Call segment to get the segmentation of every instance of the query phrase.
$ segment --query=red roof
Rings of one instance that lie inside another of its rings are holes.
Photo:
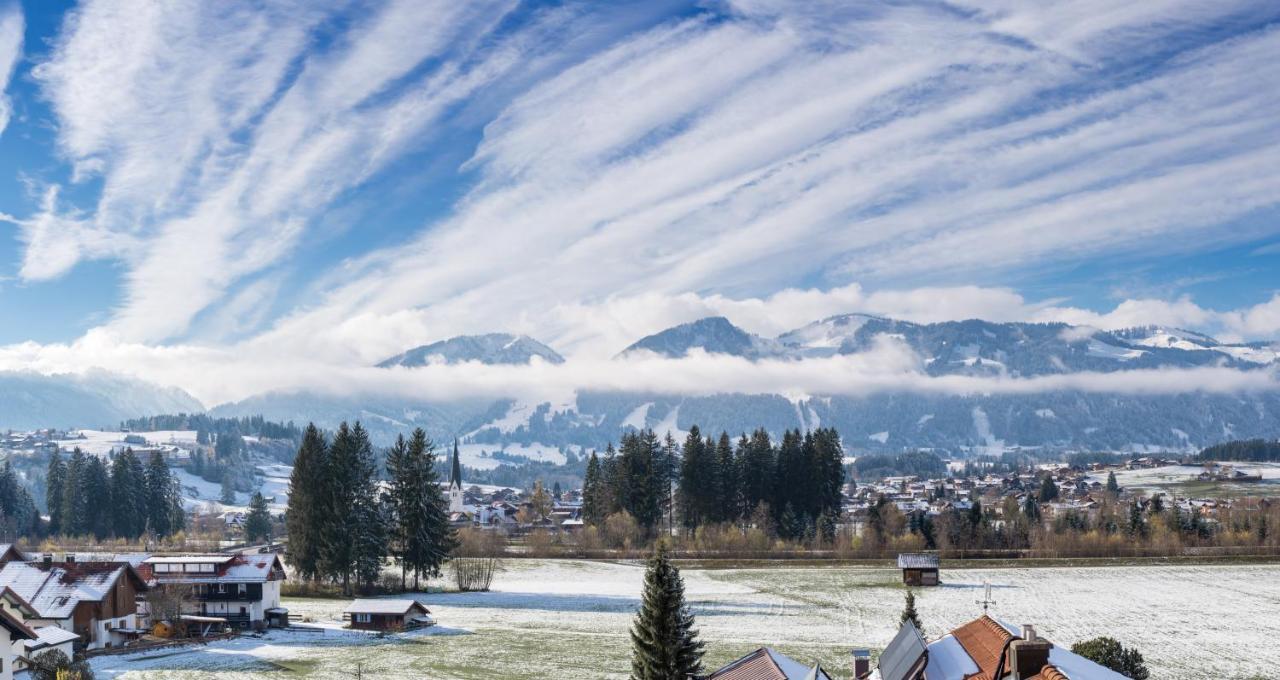
[[[979,672],[965,676],[967,680],[994,680],[994,675],[1002,654],[1006,656],[1003,668],[1008,673],[1011,661],[1006,651],[1006,643],[1015,636],[1002,625],[985,615],[954,630],[952,634],[979,668]],[[1046,665],[1035,675],[1031,676],[1025,680],[1069,680],[1067,675],[1051,665]]]

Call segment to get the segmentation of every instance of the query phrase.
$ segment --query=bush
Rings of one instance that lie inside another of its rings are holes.
[[[1072,646],[1072,652],[1095,662],[1134,680],[1147,680],[1149,672],[1145,665],[1142,655],[1136,650],[1131,648],[1127,649],[1116,640],[1109,637],[1100,637],[1077,643]]]

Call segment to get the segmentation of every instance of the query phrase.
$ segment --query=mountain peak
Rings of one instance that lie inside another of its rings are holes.
[[[711,316],[675,326],[643,338],[624,349],[619,356],[623,356],[638,351],[649,351],[666,357],[682,357],[695,348],[714,354],[726,354],[754,359],[777,355],[780,351],[776,342],[750,333],[736,326],[723,316]]]
[[[526,364],[535,356],[549,363],[558,364],[563,363],[563,357],[546,345],[528,336],[503,333],[459,336],[414,348],[378,363],[378,367],[384,368],[396,366],[416,367],[436,363],[450,364],[471,361],[476,361],[487,364]]]

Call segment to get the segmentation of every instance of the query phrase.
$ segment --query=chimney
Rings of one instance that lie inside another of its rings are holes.
[[[851,653],[853,661],[854,680],[857,680],[869,676],[871,671],[871,654],[869,649],[854,649]]]
[[[1021,639],[1015,640],[1010,644],[1009,653],[1009,664],[1013,680],[1021,680],[1035,676],[1048,664],[1050,651],[1053,647],[1052,643],[1045,639],[1038,637],[1033,626],[1029,625],[1023,625],[1021,633]]]

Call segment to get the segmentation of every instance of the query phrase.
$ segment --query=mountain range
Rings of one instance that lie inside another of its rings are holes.
[[[762,426],[776,434],[793,427],[836,426],[852,451],[887,451],[927,448],[957,453],[1025,447],[1080,450],[1190,450],[1230,438],[1280,437],[1280,392],[1241,393],[1115,394],[1064,390],[1011,395],[922,394],[903,390],[863,396],[816,395],[800,398],[771,394],[727,394],[693,397],[670,394],[579,391],[569,403],[527,403],[514,399],[461,398],[444,403],[377,395],[330,396],[303,392],[268,393],[212,408],[214,415],[262,415],[273,420],[313,421],[330,428],[342,420],[361,419],[380,443],[419,425],[440,442],[456,436],[494,448],[538,445],[566,450],[604,446],[625,429],[646,427],[677,433],[696,423],[706,431],[738,433]],[[678,358],[695,351],[761,360],[796,361],[862,352],[886,335],[903,343],[921,359],[921,370],[931,376],[1030,377],[1088,372],[1107,373],[1134,369],[1220,366],[1248,370],[1273,370],[1280,365],[1280,345],[1273,343],[1224,343],[1199,332],[1164,327],[1144,327],[1111,332],[1057,323],[1001,323],[976,320],[919,324],[857,313],[822,319],[769,339],[749,332],[722,317],[703,318],[641,338],[618,353],[621,358],[646,354]],[[104,425],[132,416],[202,408],[183,391],[100,375],[91,379],[25,374],[0,374],[0,427],[23,428],[52,425]],[[467,362],[507,365],[539,360],[558,365],[566,360],[549,346],[523,335],[493,334],[456,337],[414,348],[376,364],[384,368]]]

